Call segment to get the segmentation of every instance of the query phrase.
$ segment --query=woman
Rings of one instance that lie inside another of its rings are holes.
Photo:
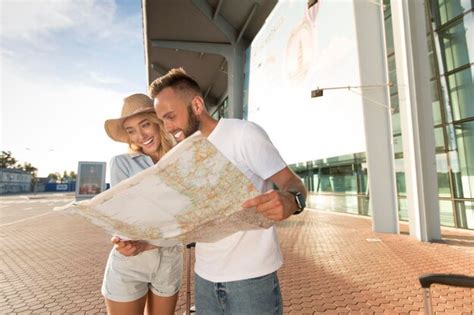
[[[146,306],[148,314],[174,314],[182,272],[182,246],[178,245],[171,247],[157,247],[141,241],[125,241],[115,236],[111,239],[115,246],[110,253],[105,272],[102,288],[109,314],[143,314]],[[161,121],[155,116],[152,99],[143,94],[135,94],[125,98],[122,109],[122,114],[120,118],[107,120],[104,125],[107,133],[113,140],[129,144],[129,153],[116,156],[111,160],[111,184],[114,185],[155,164],[173,145],[173,140],[164,130]]]

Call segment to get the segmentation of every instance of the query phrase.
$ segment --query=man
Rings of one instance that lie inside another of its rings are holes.
[[[174,70],[150,83],[149,94],[153,99],[157,116],[163,120],[165,128],[179,142],[198,130],[253,182],[254,186],[263,193],[241,205],[245,208],[255,208],[267,218],[278,221],[303,211],[306,195],[306,190],[300,179],[288,168],[264,131],[256,124],[246,121],[234,119],[222,119],[218,121],[212,118],[206,110],[200,86],[180,68]],[[237,232],[215,243],[196,243],[195,284],[196,308],[197,314],[282,314],[283,305],[276,271],[282,266],[282,258],[275,228]],[[271,190],[274,183],[280,190]]]

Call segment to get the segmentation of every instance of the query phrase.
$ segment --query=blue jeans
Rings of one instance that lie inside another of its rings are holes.
[[[216,314],[249,315],[256,314],[260,315],[269,314],[283,314],[283,304],[277,274],[274,272],[264,276],[255,278],[236,281],[217,283],[208,281],[200,277],[196,273],[195,278],[196,313],[205,315]]]

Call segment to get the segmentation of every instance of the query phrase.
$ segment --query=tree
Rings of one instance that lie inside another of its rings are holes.
[[[23,165],[17,162],[19,161],[13,157],[11,151],[2,151],[0,157],[0,168],[16,169],[24,171],[32,176],[32,182],[34,185],[37,181],[37,172],[39,170],[30,163],[24,161]],[[77,175],[73,170],[68,173],[65,169],[62,176],[59,172],[51,173],[48,176],[48,182],[61,183],[65,183],[76,180]]]
[[[10,151],[3,151],[2,149],[2,152],[0,156],[0,168],[18,168],[14,165],[16,165],[18,161],[13,157]]]
[[[73,171],[68,172],[64,170],[62,176],[59,172],[51,173],[47,176],[48,180],[48,182],[53,183],[66,183],[77,180],[76,179],[76,173]]]
[[[70,171],[69,173],[65,170],[63,173],[63,174],[60,179],[61,183],[65,183],[69,182],[77,180],[76,179],[76,175],[74,171]]]
[[[49,184],[50,183],[58,183],[60,181],[61,175],[57,172],[53,173],[51,173],[47,176]]]
[[[33,183],[35,183],[37,179],[37,171],[38,169],[29,163],[26,162],[22,165],[24,166],[17,165],[20,166],[22,170],[28,173],[32,176]]]
[[[0,156],[0,168],[4,168],[15,169],[21,170],[31,175],[32,177],[32,182],[30,182],[34,185],[37,181],[37,173],[38,169],[31,164],[32,163],[24,162],[22,166],[12,155],[13,154],[9,151],[2,151],[1,155]]]
[[[61,177],[61,183],[65,183],[69,182],[69,177],[67,171],[64,171],[62,176]]]
[[[69,174],[69,178],[73,181],[75,181],[77,177],[76,173],[74,171],[70,171]]]

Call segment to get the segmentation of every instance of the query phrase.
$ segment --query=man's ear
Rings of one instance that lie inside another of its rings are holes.
[[[203,98],[200,96],[195,96],[192,101],[191,104],[193,106],[191,106],[194,113],[194,114],[199,115],[204,111],[205,111],[205,104]]]

